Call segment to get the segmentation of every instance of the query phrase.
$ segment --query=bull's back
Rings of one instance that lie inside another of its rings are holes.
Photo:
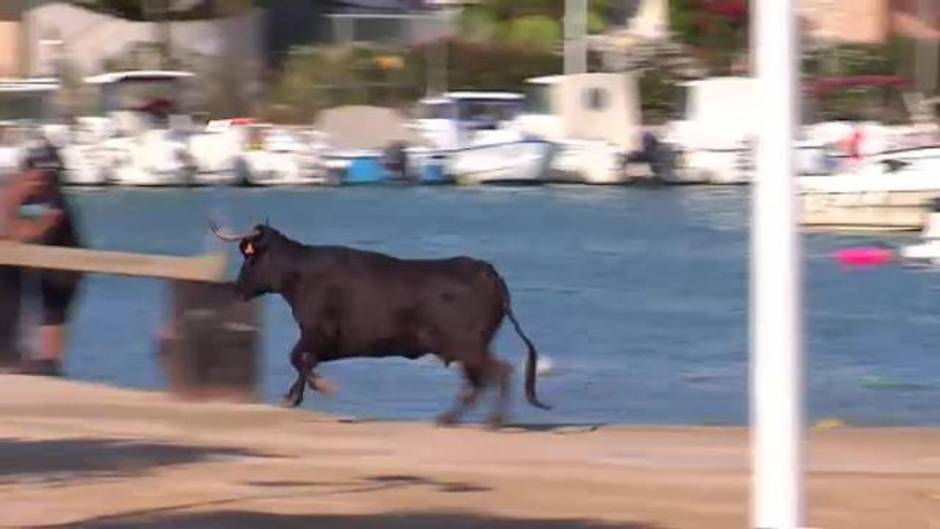
[[[431,353],[444,354],[446,350],[480,347],[491,339],[503,318],[502,303],[498,282],[492,267],[484,261],[467,257],[427,260],[400,259],[380,254],[362,253],[345,260],[330,276],[335,279],[326,292],[332,306],[328,311],[335,319],[339,352],[341,356],[396,354],[415,356]]]

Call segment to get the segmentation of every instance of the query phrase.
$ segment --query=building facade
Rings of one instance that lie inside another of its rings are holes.
[[[21,15],[19,0],[2,0],[0,4],[0,77],[15,77],[22,73],[22,47],[21,42],[23,38],[20,21]]]

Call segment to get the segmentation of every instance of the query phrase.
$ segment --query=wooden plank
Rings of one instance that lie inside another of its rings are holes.
[[[193,257],[184,257],[71,248],[24,244],[0,241],[0,265],[9,265],[32,268],[75,271],[88,273],[160,278],[195,281],[224,281],[226,266],[225,254],[211,254]]]

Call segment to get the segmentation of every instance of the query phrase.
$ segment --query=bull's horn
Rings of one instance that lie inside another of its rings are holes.
[[[251,232],[241,235],[228,232],[218,226],[214,222],[210,221],[210,228],[213,234],[220,239],[227,242],[237,242],[243,239],[257,234],[257,230],[252,230]]]

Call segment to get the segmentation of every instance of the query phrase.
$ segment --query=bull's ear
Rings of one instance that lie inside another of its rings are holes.
[[[243,256],[246,258],[254,256],[257,252],[257,248],[255,242],[249,239],[243,239],[239,244],[239,249]]]

